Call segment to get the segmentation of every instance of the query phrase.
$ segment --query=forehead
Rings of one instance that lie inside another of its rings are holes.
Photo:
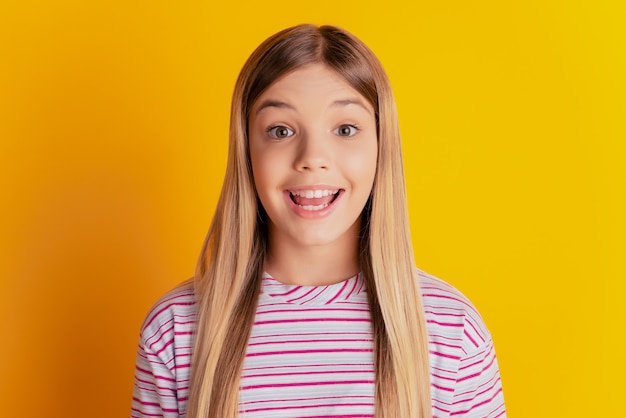
[[[300,68],[281,77],[272,83],[259,97],[253,107],[253,114],[256,114],[268,107],[305,107],[322,106],[326,107],[337,104],[348,104],[353,103],[359,105],[369,112],[373,114],[373,109],[370,103],[339,74],[335,71],[321,64],[314,64]]]

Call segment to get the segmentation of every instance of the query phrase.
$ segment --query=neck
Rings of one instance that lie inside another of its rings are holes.
[[[354,276],[360,271],[359,260],[359,248],[358,229],[334,242],[321,245],[300,245],[270,232],[269,247],[269,253],[265,262],[265,270],[274,278],[282,283],[306,286],[316,286],[334,284]]]

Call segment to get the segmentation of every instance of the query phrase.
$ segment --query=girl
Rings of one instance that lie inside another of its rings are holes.
[[[412,418],[461,416],[476,417],[504,417],[505,411],[498,368],[490,335],[472,304],[448,284],[415,269],[409,231],[398,122],[390,85],[379,61],[361,41],[337,27],[302,25],[277,33],[259,46],[245,64],[237,80],[232,102],[228,165],[220,199],[193,278],[164,296],[152,309],[142,326],[135,377],[132,417],[234,418],[239,417],[359,417]]]

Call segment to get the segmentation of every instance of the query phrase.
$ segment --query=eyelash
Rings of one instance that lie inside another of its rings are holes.
[[[273,139],[277,139],[278,140],[286,138],[293,135],[294,133],[292,129],[284,125],[273,125],[269,127],[268,127],[266,131],[269,136]],[[283,137],[278,137],[275,132],[278,129],[285,129],[289,131],[290,135]]]
[[[266,131],[269,136],[274,139],[283,139],[293,135],[294,131],[290,128],[284,125],[273,125],[268,127]],[[351,138],[359,132],[360,128],[355,124],[340,124],[333,132],[340,136],[347,138]],[[276,136],[276,129],[285,129],[290,133],[286,136],[282,137]],[[339,135],[339,130],[346,127],[351,128],[351,134],[347,135]]]
[[[339,135],[346,138],[351,138],[357,134],[359,132],[360,128],[355,124],[341,124],[339,127],[334,130],[334,132],[338,132],[340,128],[341,129],[345,127],[347,127],[351,128],[353,132],[349,135],[343,136],[345,135]]]

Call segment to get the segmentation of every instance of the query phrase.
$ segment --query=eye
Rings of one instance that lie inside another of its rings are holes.
[[[348,124],[342,124],[334,131],[337,135],[346,137],[350,137],[354,135],[358,132],[358,128],[356,126]]]
[[[268,131],[269,136],[275,139],[281,139],[286,138],[293,135],[294,131],[285,126],[280,125],[282,126],[273,126],[269,128],[268,127],[267,133]]]

